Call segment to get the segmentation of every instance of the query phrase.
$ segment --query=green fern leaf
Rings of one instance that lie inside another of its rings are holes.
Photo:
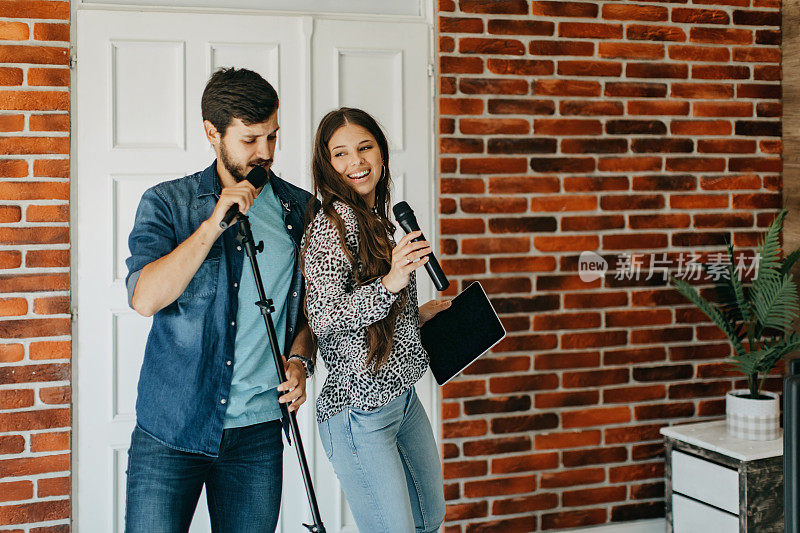
[[[740,340],[732,324],[728,322],[719,310],[712,304],[699,295],[695,288],[683,280],[678,279],[671,277],[671,281],[679,292],[696,306],[703,312],[727,335],[738,355],[744,353],[744,349]]]

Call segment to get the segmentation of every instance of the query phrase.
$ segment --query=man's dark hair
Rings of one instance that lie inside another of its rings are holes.
[[[227,68],[223,67],[212,74],[204,90],[201,101],[202,118],[211,122],[221,135],[224,135],[233,118],[237,118],[248,125],[265,121],[277,110],[279,102],[277,92],[264,78],[254,71],[246,69]]]

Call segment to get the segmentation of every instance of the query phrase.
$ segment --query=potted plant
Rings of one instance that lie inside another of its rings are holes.
[[[679,292],[693,303],[725,333],[733,346],[733,354],[727,359],[747,377],[748,389],[730,391],[726,396],[727,432],[735,437],[753,440],[772,440],[780,437],[780,411],[778,394],[760,390],[768,374],[782,357],[800,348],[800,334],[792,328],[799,309],[797,288],[789,271],[800,256],[800,249],[782,259],[779,237],[787,210],[782,210],[773,221],[757,248],[757,268],[751,283],[745,285],[734,265],[734,253],[732,244],[728,244],[728,259],[722,266],[728,276],[718,276],[715,282],[716,304],[701,297],[696,289],[684,280],[671,277],[671,281]]]

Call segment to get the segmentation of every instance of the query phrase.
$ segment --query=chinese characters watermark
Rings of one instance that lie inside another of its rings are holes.
[[[617,256],[612,277],[616,280],[648,280],[659,278],[666,282],[671,276],[688,281],[696,281],[700,280],[717,282],[721,280],[729,280],[732,272],[739,280],[755,280],[757,277],[760,254],[737,253],[732,257],[728,252],[718,252],[703,254],[692,252],[682,252],[670,254],[664,253],[622,253]],[[604,277],[609,269],[608,261],[594,252],[584,250],[579,257],[579,275],[581,280],[588,283]]]

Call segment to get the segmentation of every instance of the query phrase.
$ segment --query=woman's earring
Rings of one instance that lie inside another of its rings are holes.
[[[381,173],[380,179],[382,180],[386,175],[386,168],[384,164],[382,164]]]

